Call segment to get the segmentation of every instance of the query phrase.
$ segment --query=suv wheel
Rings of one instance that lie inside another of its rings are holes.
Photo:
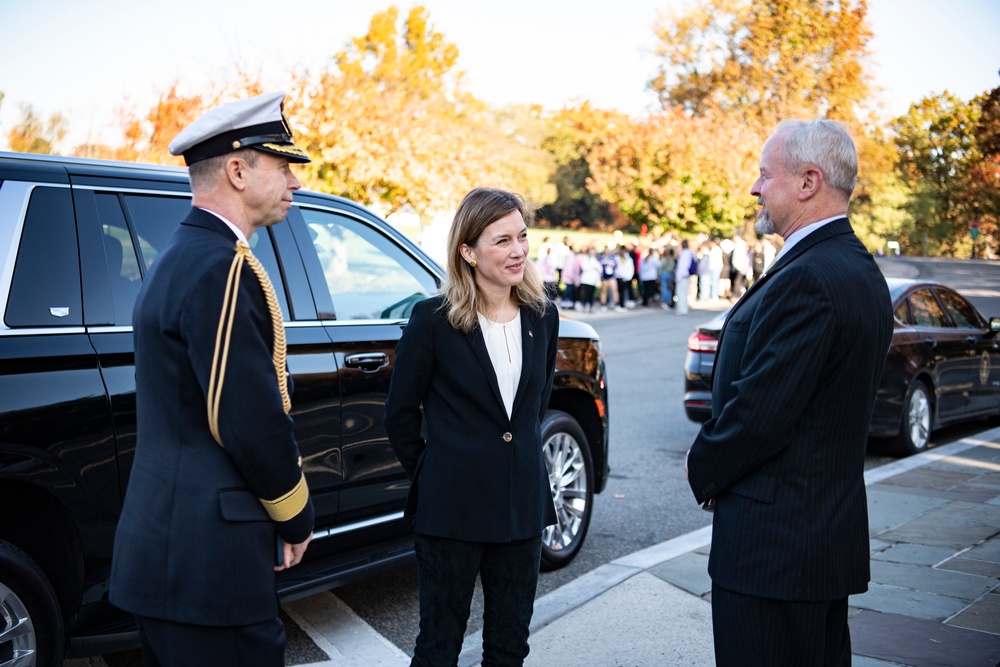
[[[552,410],[547,413],[542,425],[543,456],[548,469],[550,486],[556,511],[557,523],[545,529],[542,536],[541,570],[554,570],[565,566],[575,557],[584,541],[591,519],[594,490],[592,462],[590,450],[586,437],[576,420],[565,412]]]
[[[44,574],[27,555],[12,545],[0,540],[0,667],[20,665],[35,665],[39,667],[57,667],[62,664],[63,644],[63,630],[58,601]]]

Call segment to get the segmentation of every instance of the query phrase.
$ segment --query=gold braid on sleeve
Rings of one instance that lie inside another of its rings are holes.
[[[218,327],[208,390],[208,415],[210,431],[217,443],[223,446],[218,422],[219,410],[236,308],[240,275],[244,261],[254,273],[261,285],[272,321],[272,328],[274,333],[272,357],[284,411],[288,413],[291,408],[286,367],[287,348],[282,313],[274,288],[266,272],[245,241],[239,240],[236,245],[236,251],[227,280]]]

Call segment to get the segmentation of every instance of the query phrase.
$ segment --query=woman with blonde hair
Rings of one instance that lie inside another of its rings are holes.
[[[405,514],[416,517],[415,548],[418,562],[420,626],[411,666],[455,665],[461,649],[477,574],[484,590],[483,666],[521,666],[529,650],[527,640],[539,569],[542,530],[556,521],[542,449],[541,423],[551,392],[558,338],[558,317],[555,304],[545,297],[541,279],[529,261],[526,221],[531,214],[521,196],[498,189],[478,188],[466,194],[457,211],[448,238],[449,277],[440,295],[416,304],[398,345],[386,407],[386,430],[411,483]]]

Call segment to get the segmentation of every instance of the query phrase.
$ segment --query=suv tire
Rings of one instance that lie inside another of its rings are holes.
[[[0,541],[0,666],[27,664],[39,667],[59,667],[62,663],[64,636],[59,604],[51,586],[42,571],[24,552],[5,542]]]
[[[577,421],[569,414],[556,410],[546,412],[542,425],[543,456],[549,472],[549,480],[558,523],[543,530],[542,539],[541,570],[548,571],[563,567],[573,560],[583,543],[588,529],[592,513],[594,494],[594,480],[592,459],[588,441]]]

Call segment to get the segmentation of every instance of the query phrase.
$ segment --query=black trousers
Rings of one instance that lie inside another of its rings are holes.
[[[528,637],[540,564],[541,537],[506,543],[487,543],[456,540],[417,534],[415,538],[418,572],[420,626],[411,667],[452,667],[457,664],[466,628],[477,574],[481,581],[484,594],[483,667],[519,667],[529,653]]]
[[[838,667],[851,665],[851,646],[848,622],[848,599],[814,602],[786,601],[755,597],[734,592],[713,584],[712,591],[712,610],[716,667]]]
[[[285,629],[279,617],[253,625],[232,627],[199,626],[140,616],[136,616],[141,640],[144,667],[284,667]]]

